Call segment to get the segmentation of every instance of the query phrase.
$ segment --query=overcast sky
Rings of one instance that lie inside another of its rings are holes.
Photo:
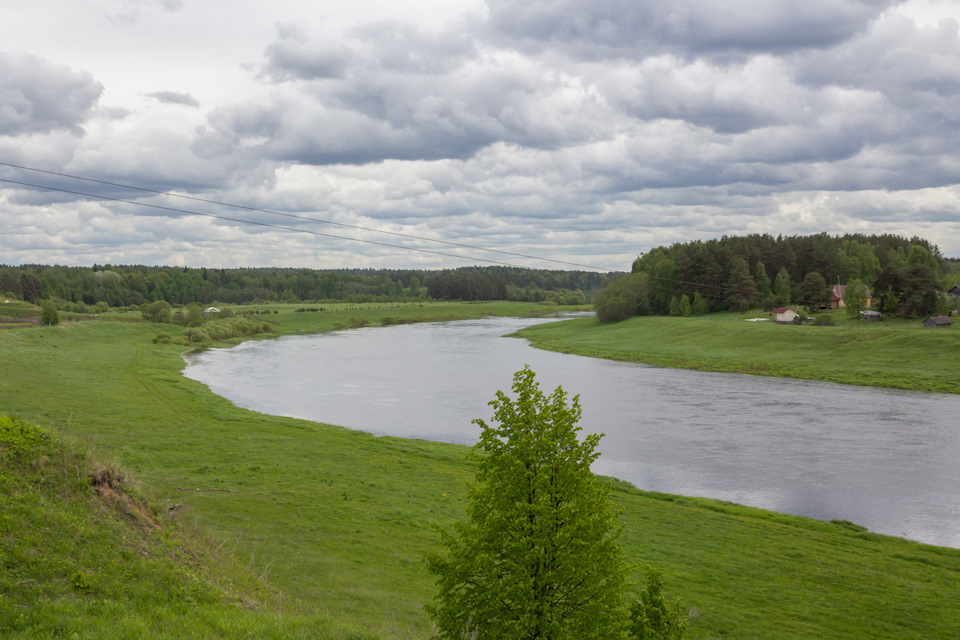
[[[895,2],[877,0],[352,0],[36,0],[0,13],[0,162],[248,207],[241,209],[0,166],[0,178],[132,201],[114,202],[0,181],[0,263],[427,268],[504,263],[541,268],[572,268],[569,263],[626,271],[634,257],[658,245],[737,234],[888,233],[929,238],[948,256],[960,256],[960,0]]]

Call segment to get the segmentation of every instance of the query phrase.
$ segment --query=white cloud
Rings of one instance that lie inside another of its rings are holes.
[[[960,255],[960,126],[959,2],[749,0],[735,5],[696,0],[518,2],[509,0],[390,3],[368,0],[321,8],[301,0],[237,1],[228,24],[209,4],[174,1],[90,0],[85,13],[66,1],[56,10],[27,6],[0,25],[0,115],[0,161],[399,233],[613,268],[626,268],[633,257],[657,244],[740,233],[894,233],[927,236],[949,255]],[[0,211],[15,233],[0,234],[4,262],[121,262],[348,267],[453,266],[498,255],[186,200],[179,208],[355,238],[341,240],[0,184]],[[169,205],[169,198],[0,167],[0,177]],[[464,260],[365,243],[356,238],[465,255]],[[546,265],[513,257],[517,264]]]

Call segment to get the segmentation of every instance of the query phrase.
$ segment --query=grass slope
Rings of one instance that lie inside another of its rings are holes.
[[[125,480],[121,472],[100,462],[91,452],[53,432],[7,416],[0,416],[0,571],[0,637],[24,639],[41,638],[107,639],[172,638],[237,638],[247,636],[262,638],[350,637],[353,632],[319,616],[282,615],[278,596],[229,554],[212,546],[193,529],[179,525],[171,512],[159,510]]]
[[[436,545],[435,524],[443,525],[463,515],[465,484],[473,476],[462,446],[378,437],[327,425],[263,415],[237,408],[181,374],[181,347],[151,342],[162,326],[101,321],[11,330],[0,335],[0,414],[11,413],[76,435],[121,464],[156,496],[157,511],[182,502],[176,513],[248,569],[283,592],[284,621],[296,614],[300,628],[327,620],[383,637],[420,638],[429,636],[430,624],[421,608],[434,591],[420,558]],[[613,498],[623,510],[625,550],[636,564],[653,563],[664,572],[668,597],[680,597],[693,612],[688,638],[861,638],[865,637],[952,638],[960,636],[960,618],[951,614],[960,585],[960,551],[927,546],[847,527],[711,501],[649,494],[617,482]],[[310,314],[278,309],[280,326],[298,332],[327,328],[367,311],[354,308]],[[250,616],[278,620],[277,614],[210,604],[231,624],[249,624]],[[437,309],[370,310],[371,315],[440,316],[458,311]],[[160,590],[144,611],[175,606],[171,593]],[[464,306],[465,313],[518,312],[519,307]],[[100,614],[75,610],[82,624],[93,624]],[[63,593],[48,597],[54,604],[77,596]],[[294,629],[276,631],[276,637],[299,637]],[[11,622],[3,609],[0,629]],[[179,620],[179,608],[164,619]],[[125,559],[111,563],[121,572]]]
[[[708,316],[679,318],[654,316],[636,317],[615,324],[602,324],[592,317],[525,328],[517,333],[538,347],[561,352],[669,367],[753,374],[935,392],[960,393],[960,331],[949,329],[924,329],[918,321],[891,321],[868,324],[842,319],[834,326],[807,326],[779,325],[772,322],[746,322],[740,314],[716,314]]]

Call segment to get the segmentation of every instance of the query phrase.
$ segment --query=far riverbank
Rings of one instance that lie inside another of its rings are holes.
[[[960,393],[960,331],[953,329],[924,329],[919,321],[892,321],[866,324],[839,322],[834,326],[809,326],[779,325],[772,322],[746,322],[742,314],[714,314],[700,317],[643,316],[612,324],[602,324],[594,318],[582,318],[528,327],[514,334],[542,349],[585,356],[641,363],[664,367],[771,376],[918,391]]]

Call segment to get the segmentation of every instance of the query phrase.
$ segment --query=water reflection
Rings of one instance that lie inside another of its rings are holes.
[[[499,337],[538,320],[493,318],[484,320],[395,326],[246,343],[228,350],[213,350],[189,357],[186,374],[209,385],[213,391],[254,410],[341,425],[378,434],[473,444],[479,432],[470,420],[492,416],[488,404],[498,389],[508,390],[514,372],[529,363],[547,391],[559,386],[582,397],[584,431],[605,433],[595,470],[650,490],[711,497],[821,519],[847,519],[876,531],[960,548],[960,432],[960,397],[736,375],[663,369],[539,351],[520,340]]]

